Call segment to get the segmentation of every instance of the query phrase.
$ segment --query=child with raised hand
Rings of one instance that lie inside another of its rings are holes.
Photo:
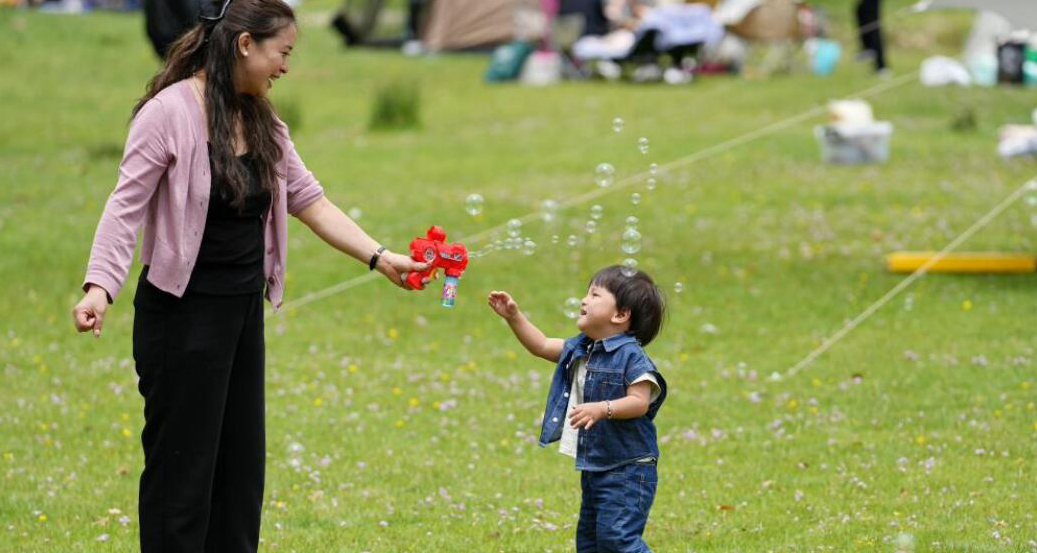
[[[642,536],[656,491],[659,452],[653,420],[666,396],[666,382],[642,347],[653,341],[660,328],[664,312],[663,294],[646,273],[615,265],[600,270],[592,279],[581,303],[577,324],[580,334],[566,339],[548,337],[525,317],[507,291],[491,291],[488,300],[491,308],[506,320],[519,341],[532,354],[557,364],[549,392],[539,442],[542,447],[560,439],[560,451],[575,458],[576,469],[581,471],[582,500],[576,534],[576,552],[651,552]]]

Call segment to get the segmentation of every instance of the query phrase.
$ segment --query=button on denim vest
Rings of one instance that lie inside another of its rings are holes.
[[[580,428],[576,466],[577,470],[598,471],[609,470],[646,457],[659,457],[656,429],[653,420],[667,393],[667,384],[633,335],[621,333],[595,342],[582,333],[566,340],[552,380],[539,441],[541,447],[560,439],[567,415],[566,411],[575,370],[581,357],[587,357],[587,372],[584,388],[584,403],[620,399],[627,395],[627,386],[646,372],[652,372],[662,391],[644,416],[628,419],[600,419],[589,430]]]

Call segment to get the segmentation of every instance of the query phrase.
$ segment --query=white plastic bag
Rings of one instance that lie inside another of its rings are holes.
[[[959,62],[952,58],[944,56],[932,56],[923,61],[920,70],[920,81],[927,86],[943,86],[951,84],[957,84],[963,86],[971,85],[972,79],[967,69]]]

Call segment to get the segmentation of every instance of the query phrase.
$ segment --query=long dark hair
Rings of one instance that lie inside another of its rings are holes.
[[[294,11],[282,0],[233,0],[227,7],[225,16],[217,22],[202,22],[190,29],[170,47],[164,66],[148,83],[146,92],[133,109],[134,117],[145,103],[168,86],[192,76],[203,68],[206,75],[205,95],[209,140],[213,155],[212,179],[229,184],[233,206],[239,208],[243,205],[248,181],[245,165],[234,155],[234,122],[240,120],[245,141],[254,161],[262,187],[276,194],[277,165],[283,153],[275,135],[277,120],[273,106],[266,97],[236,93],[233,81],[234,70],[239,62],[237,39],[241,33],[248,32],[254,41],[259,42],[275,35],[287,26],[295,23]]]

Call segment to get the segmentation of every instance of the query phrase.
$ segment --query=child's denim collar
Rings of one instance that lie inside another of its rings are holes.
[[[627,332],[621,332],[599,340],[603,345],[606,352],[611,352],[628,343],[637,342],[635,337]],[[579,335],[579,344],[581,348],[586,348],[595,341],[582,332]]]

